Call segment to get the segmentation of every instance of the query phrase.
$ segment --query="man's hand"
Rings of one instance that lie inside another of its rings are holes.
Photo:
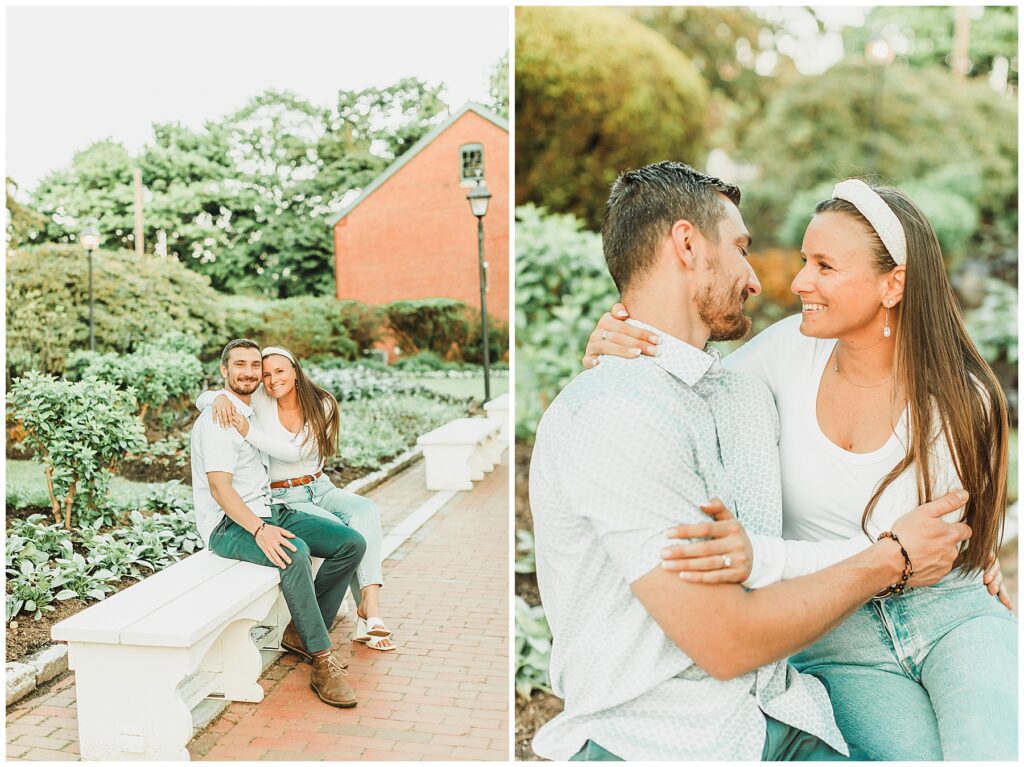
[[[964,506],[970,496],[965,490],[959,490],[947,494],[929,503],[921,505],[899,518],[894,524],[892,530],[899,538],[910,558],[914,571],[908,582],[908,586],[927,586],[936,583],[949,573],[959,553],[961,543],[970,538],[972,532],[969,526],[961,522],[949,523],[942,521],[943,516]]]
[[[285,529],[266,523],[256,534],[255,539],[260,548],[273,564],[283,569],[292,562],[286,551],[286,547],[296,552],[298,548],[287,539],[295,537],[293,533]]]
[[[743,526],[725,506],[720,499],[715,498],[700,506],[701,510],[716,521],[676,526],[666,531],[666,538],[677,539],[710,538],[711,540],[668,547],[662,551],[662,567],[667,570],[678,572],[681,579],[696,583],[742,583],[750,576],[753,555],[752,544]]]

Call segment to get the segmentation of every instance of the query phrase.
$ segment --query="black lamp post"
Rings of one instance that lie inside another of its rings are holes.
[[[482,177],[478,176],[475,187],[468,193],[467,197],[473,214],[478,219],[478,250],[482,332],[485,393],[484,404],[490,400],[489,374],[489,349],[486,295],[487,283],[487,265],[484,259],[484,241],[483,218],[487,212],[491,196]]]
[[[88,256],[88,279],[89,301],[89,335],[90,351],[95,351],[94,324],[93,274],[93,251],[97,248],[100,241],[100,236],[98,230],[91,225],[82,230],[79,236],[79,240],[87,252]]]
[[[879,126],[879,119],[886,67],[891,63],[894,57],[894,51],[888,40],[881,36],[875,35],[868,41],[866,48],[866,55],[868,60],[876,69],[875,89],[871,114],[871,138],[869,162],[872,172],[878,173],[880,131]]]

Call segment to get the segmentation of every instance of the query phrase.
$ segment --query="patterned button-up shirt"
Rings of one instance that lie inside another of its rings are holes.
[[[847,752],[824,688],[816,678],[799,674],[782,660],[726,682],[713,679],[668,638],[631,591],[630,584],[659,565],[666,527],[708,520],[697,506],[716,495],[755,533],[780,536],[782,526],[777,415],[771,393],[759,378],[722,369],[717,351],[704,352],[661,331],[631,320],[661,335],[660,356],[636,360],[602,357],[598,366],[577,376],[550,405],[539,426],[531,462],[530,497],[535,527],[537,574],[543,603],[554,638],[550,670],[553,691],[565,700],[565,711],[540,729],[532,745],[540,757],[567,760],[589,739],[626,760],[759,760],[765,739],[765,714],[820,738],[842,753]]]

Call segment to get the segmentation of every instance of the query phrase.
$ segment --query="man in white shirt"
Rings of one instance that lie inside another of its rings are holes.
[[[281,587],[292,617],[281,642],[310,659],[313,665],[310,685],[323,701],[338,708],[356,706],[356,695],[345,678],[348,672],[333,654],[328,629],[337,614],[347,588],[365,551],[365,541],[359,533],[337,520],[311,515],[277,503],[272,506],[266,456],[243,439],[236,429],[224,430],[213,422],[210,408],[198,417],[192,429],[191,452],[194,501],[197,529],[210,550],[221,556],[280,568]],[[258,344],[244,338],[231,341],[223,350],[220,371],[225,380],[227,395],[245,419],[253,416],[249,398],[262,380],[262,358]],[[324,558],[314,580],[310,555]]]
[[[634,322],[661,336],[660,355],[633,361],[604,356],[599,366],[576,377],[551,404],[539,425],[531,463],[530,486],[540,592],[554,639],[550,671],[553,690],[565,700],[565,711],[539,730],[533,745],[538,755],[555,760],[839,760],[864,756],[846,745],[835,723],[826,690],[816,678],[796,673],[783,659],[822,636],[883,588],[899,581],[906,562],[898,544],[888,539],[819,573],[748,592],[738,585],[688,583],[660,564],[667,527],[706,519],[699,509],[715,496],[734,509],[751,532],[780,536],[782,521],[777,445],[778,419],[770,392],[760,379],[723,369],[706,341],[740,338],[750,329],[742,302],[761,288],[745,256],[751,240],[738,209],[739,189],[681,164],[666,162],[625,173],[613,186],[602,230],[606,262]],[[907,514],[896,525],[918,571],[947,572],[967,531],[937,518],[961,504],[946,497]]]

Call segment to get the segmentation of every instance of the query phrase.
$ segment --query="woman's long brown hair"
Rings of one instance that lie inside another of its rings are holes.
[[[935,498],[930,461],[932,439],[946,438],[962,486],[970,495],[963,520],[972,528],[972,536],[954,564],[968,571],[985,568],[990,552],[1000,545],[1007,502],[1009,424],[1006,400],[998,381],[967,333],[944,264],[939,242],[927,218],[911,200],[894,188],[872,187],[895,213],[904,228],[907,250],[904,296],[896,308],[898,320],[895,331],[894,380],[907,397],[910,420],[910,441],[904,458],[879,482],[863,514],[862,527],[867,533],[867,523],[884,490],[907,469],[914,466],[920,504]],[[875,268],[885,274],[897,266],[871,225],[850,202],[833,199],[818,203],[815,212],[841,212],[857,218],[872,238]]]
[[[314,439],[320,454],[321,460],[326,461],[337,451],[340,425],[338,403],[332,394],[307,378],[297,359],[293,364],[296,376],[295,387],[304,424],[310,428],[304,445],[309,443],[310,438]]]

